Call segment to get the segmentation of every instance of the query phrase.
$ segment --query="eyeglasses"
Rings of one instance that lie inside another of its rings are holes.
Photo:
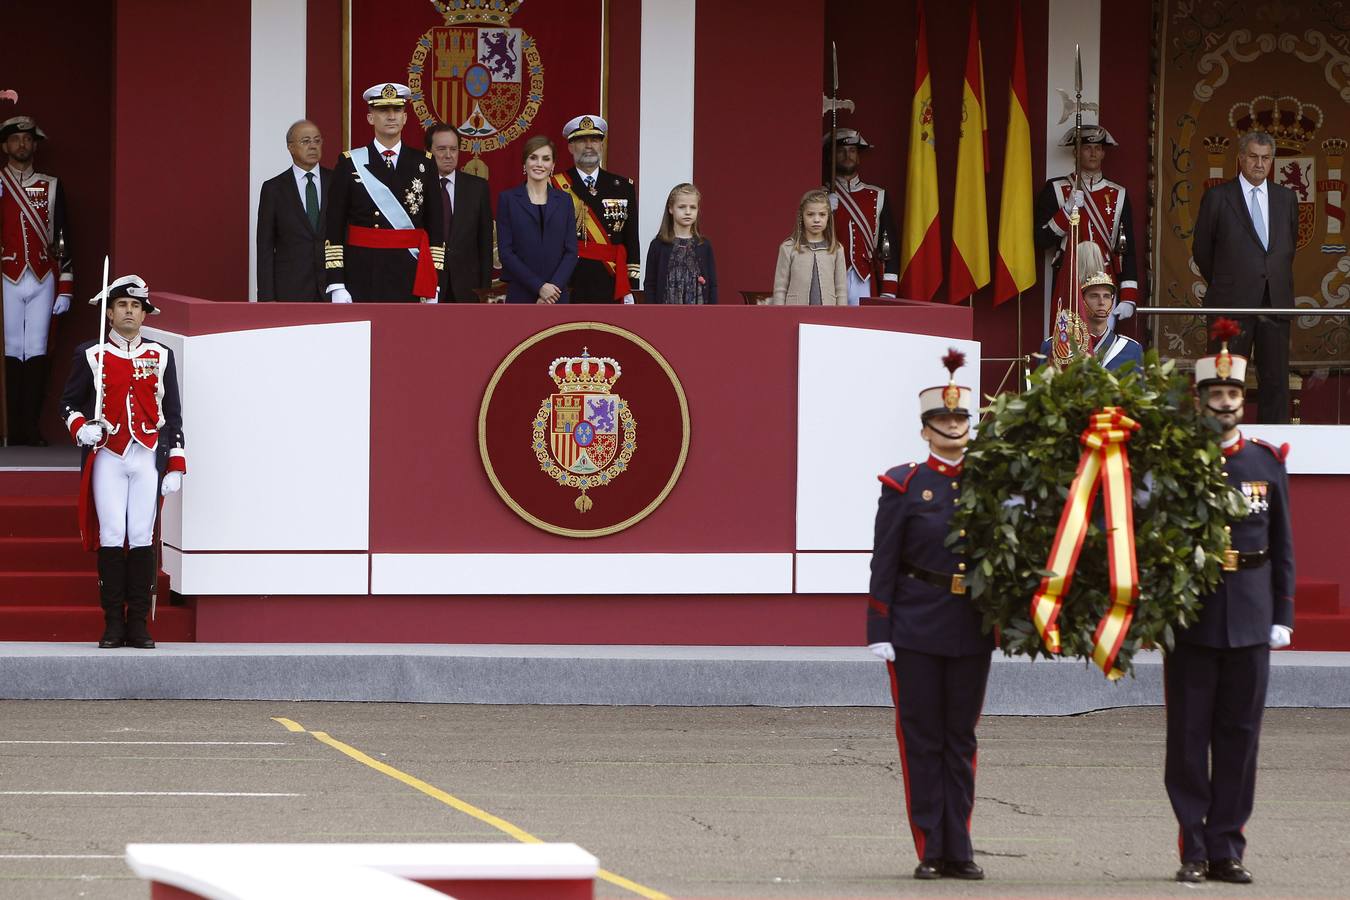
[[[301,139],[287,142],[290,143],[295,143],[305,147],[314,146],[321,146],[324,140],[320,137],[306,137]]]

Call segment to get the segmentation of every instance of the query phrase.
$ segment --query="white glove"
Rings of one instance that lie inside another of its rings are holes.
[[[181,472],[177,471],[170,471],[165,474],[161,486],[161,492],[162,496],[167,496],[172,493],[175,493],[181,490],[183,477]]]
[[[76,434],[76,443],[81,446],[93,447],[103,439],[103,429],[100,424],[93,422],[88,422],[79,428]]]
[[[1275,650],[1281,649],[1290,645],[1292,641],[1292,629],[1287,626],[1277,624],[1273,624],[1271,630],[1269,643],[1270,649]]]
[[[71,303],[71,294],[61,294],[56,299],[53,306],[52,315],[61,315],[69,310]]]
[[[635,299],[632,293],[627,293],[622,300],[622,303],[626,305],[631,305],[635,304]]]
[[[888,662],[894,662],[895,658],[895,647],[889,642],[880,642],[868,644],[868,649],[879,658]]]
[[[349,304],[354,301],[349,291],[344,288],[337,288],[329,293],[330,301],[336,304]]]
[[[1118,320],[1122,320],[1130,318],[1134,315],[1136,306],[1134,302],[1130,301],[1120,301],[1116,307],[1115,312],[1115,316]]]
[[[1069,202],[1069,207],[1081,209],[1085,207],[1085,193],[1081,190],[1076,190],[1072,192]]]

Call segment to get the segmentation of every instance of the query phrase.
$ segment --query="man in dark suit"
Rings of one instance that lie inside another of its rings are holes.
[[[426,148],[436,163],[443,232],[439,236],[445,244],[445,265],[440,277],[441,297],[442,301],[473,302],[478,300],[475,289],[487,289],[491,284],[493,245],[493,222],[488,182],[483,178],[457,170],[460,137],[454,126],[441,123],[426,132]]]
[[[1240,139],[1237,157],[1240,175],[1207,191],[1201,202],[1193,239],[1193,258],[1208,287],[1203,306],[1224,307],[1291,309],[1294,305],[1293,259],[1297,246],[1298,211],[1294,192],[1269,180],[1276,150],[1271,136],[1262,132],[1250,132]],[[1259,380],[1258,409],[1262,423],[1287,423],[1289,419],[1288,368],[1290,333],[1289,318],[1252,315],[1239,318],[1242,334],[1232,341],[1233,353],[1249,357],[1254,348]]]
[[[322,153],[322,137],[317,125],[307,120],[299,120],[286,133],[286,146],[293,160],[292,167],[261,185],[257,229],[257,296],[259,301],[316,301],[323,297],[324,275],[323,239],[325,228],[325,201],[331,186],[332,170],[318,166]]]
[[[1243,829],[1253,809],[1260,730],[1270,670],[1270,651],[1290,645],[1294,620],[1295,565],[1285,458],[1288,448],[1244,439],[1241,432],[1246,361],[1222,344],[1219,354],[1196,360],[1195,377],[1202,413],[1218,422],[1228,484],[1242,494],[1246,512],[1228,526],[1230,542],[1221,581],[1214,591],[1202,597],[1198,621],[1176,633],[1175,645],[1165,657],[1166,746],[1165,785],[1178,823],[1181,863],[1175,879],[1189,884],[1213,880],[1247,884],[1253,878],[1242,863],[1246,842]],[[1215,325],[1238,329],[1229,320],[1221,319]]]
[[[583,115],[572,119],[563,128],[575,166],[553,177],[554,186],[571,193],[576,214],[579,258],[571,280],[571,303],[633,303],[632,292],[641,288],[641,272],[636,189],[631,179],[600,168],[601,151],[607,134],[607,122],[599,115]]]
[[[334,172],[326,222],[325,261],[326,291],[332,302],[372,301],[437,303],[439,273],[444,263],[442,208],[437,195],[439,189],[431,154],[403,145],[400,135],[407,120],[406,105],[412,93],[406,85],[390,83],[370,87],[363,95],[369,107],[367,118],[375,133],[371,143],[344,151]]]

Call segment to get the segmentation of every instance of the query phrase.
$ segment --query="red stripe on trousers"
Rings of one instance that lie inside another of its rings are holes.
[[[905,743],[901,721],[901,712],[898,689],[898,682],[894,662],[887,662],[890,684],[893,701],[896,711],[896,733],[902,770],[902,777],[904,789],[906,813],[910,826],[919,860],[923,861],[926,839],[924,833],[915,825],[910,808],[909,766],[906,755]]]

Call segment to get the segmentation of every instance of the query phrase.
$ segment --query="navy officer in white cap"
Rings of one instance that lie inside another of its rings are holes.
[[[588,114],[573,118],[563,128],[574,163],[569,170],[553,175],[553,185],[571,194],[576,214],[579,258],[570,283],[570,303],[633,302],[632,291],[639,289],[641,272],[636,189],[631,179],[600,168],[601,154],[608,131],[607,122],[601,116]]]
[[[412,93],[406,85],[382,82],[362,94],[368,105],[367,120],[375,131],[371,143],[344,151],[334,170],[328,204],[325,247],[326,293],[332,302],[372,301],[436,303],[440,271],[444,266],[442,208],[438,198],[437,169],[432,155],[418,146],[404,146],[401,132],[407,121],[406,105]]]

